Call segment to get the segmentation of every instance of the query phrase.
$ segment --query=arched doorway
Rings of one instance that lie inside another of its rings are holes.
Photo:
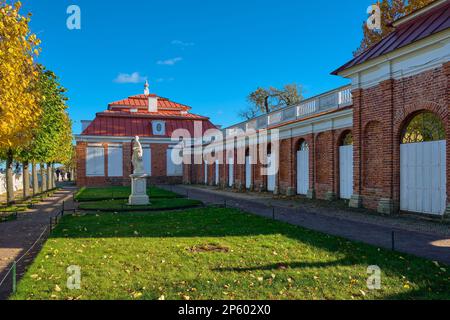
[[[249,149],[246,150],[245,167],[245,184],[247,190],[251,189],[252,183],[252,160]]]
[[[267,148],[267,156],[268,154],[267,165],[268,172],[267,179],[267,189],[270,193],[275,191],[276,183],[276,179],[275,170],[271,167],[276,165],[275,163],[276,159],[275,158],[275,154],[272,153],[272,146],[270,143]]]
[[[219,165],[219,160],[216,160],[215,163],[215,184],[217,187],[220,183],[220,176],[219,167],[220,163]]]
[[[230,188],[234,186],[234,157],[232,153],[228,158],[228,185]]]
[[[350,199],[353,193],[353,136],[351,132],[346,132],[342,138],[339,149],[339,166],[340,188],[340,199]]]
[[[299,145],[297,149],[297,194],[302,195],[307,195],[309,188],[309,146],[306,141],[302,141]]]
[[[204,184],[207,185],[208,185],[208,163],[206,159],[204,162]]]
[[[401,138],[400,155],[400,210],[439,215],[444,214],[446,207],[447,196],[446,195],[446,138],[444,125],[439,117],[431,112],[426,111],[417,114],[407,123],[402,132]]]

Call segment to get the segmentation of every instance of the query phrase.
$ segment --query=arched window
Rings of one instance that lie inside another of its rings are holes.
[[[351,132],[348,132],[343,138],[341,144],[341,146],[349,146],[353,145],[353,136]]]
[[[422,112],[413,117],[404,129],[401,139],[401,144],[406,144],[426,142],[434,141],[445,140],[445,130],[441,120],[438,116],[431,112]]]
[[[309,150],[309,146],[305,140],[304,140],[299,144],[298,151],[305,151]]]

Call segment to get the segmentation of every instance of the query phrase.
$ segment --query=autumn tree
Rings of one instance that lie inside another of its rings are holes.
[[[13,5],[8,4],[5,0],[0,0],[0,150],[6,160],[7,201],[12,202],[14,198],[13,191],[13,160],[15,149],[26,145],[31,141],[33,129],[39,124],[40,109],[38,104],[39,98],[37,91],[33,89],[38,75],[34,63],[34,58],[39,54],[39,41],[35,35],[31,33],[29,27],[30,15],[23,17],[20,13],[21,3],[17,2]]]
[[[31,162],[33,174],[33,191],[37,192],[37,177],[36,164],[39,163],[41,168],[42,184],[42,191],[54,187],[54,180],[52,166],[55,163],[67,161],[67,158],[71,156],[72,146],[72,135],[71,122],[67,112],[67,99],[65,95],[66,89],[62,87],[56,75],[51,71],[46,69],[42,66],[38,64],[38,79],[36,88],[42,97],[40,101],[40,107],[43,111],[39,120],[39,126],[34,129],[32,141],[27,147],[21,149],[19,156],[23,163],[24,168]],[[44,164],[47,165],[47,172],[44,172]]]
[[[303,99],[301,86],[296,84],[289,84],[280,89],[273,87],[267,88],[258,88],[247,97],[249,103],[249,107],[239,113],[239,116],[244,119],[250,119],[262,114],[266,114],[284,107],[295,105],[299,103]]]
[[[376,2],[380,6],[381,16],[381,30],[370,30],[367,26],[366,20],[363,23],[363,38],[359,48],[354,53],[355,57],[360,54],[378,42],[394,30],[391,23],[405,15],[423,7],[434,1],[435,0],[384,0]]]

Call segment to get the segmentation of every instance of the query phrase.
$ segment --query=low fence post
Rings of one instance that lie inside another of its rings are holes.
[[[272,215],[274,221],[275,219],[275,207],[272,207]]]
[[[392,231],[391,238],[391,245],[392,251],[395,251],[395,231]]]
[[[16,276],[17,272],[16,267],[17,266],[16,261],[13,262],[12,271],[12,290],[14,295],[16,292],[16,284],[17,286],[16,280],[17,282]]]

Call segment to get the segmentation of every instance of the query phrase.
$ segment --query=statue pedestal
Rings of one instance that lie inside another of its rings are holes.
[[[148,205],[150,204],[149,197],[147,194],[147,189],[146,185],[147,179],[147,175],[145,174],[133,174],[129,177],[131,177],[131,182],[132,192],[129,198],[129,205]]]

